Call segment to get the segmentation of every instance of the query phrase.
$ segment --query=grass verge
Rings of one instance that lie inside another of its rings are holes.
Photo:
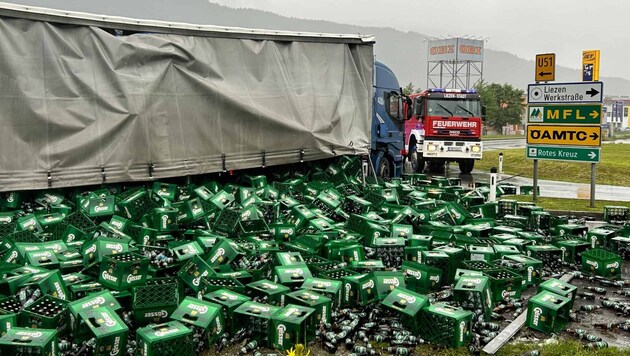
[[[604,207],[610,205],[630,207],[630,202],[609,201],[603,200],[595,200],[595,208],[590,208],[590,200],[586,199],[571,199],[559,198],[539,197],[535,205],[542,207],[546,210],[554,210],[590,212],[598,212],[603,213]],[[503,199],[511,199],[523,202],[533,202],[533,197],[526,195],[507,195],[500,198]]]
[[[549,356],[559,356],[563,355],[580,356],[594,355],[599,356],[626,355],[630,354],[630,350],[624,350],[614,347],[593,350],[585,348],[580,341],[574,340],[560,339],[557,344],[540,344],[532,342],[513,342],[506,345],[495,354],[499,356],[527,355],[531,352],[537,350],[540,355]],[[435,355],[458,356],[471,355],[466,348],[459,348],[455,349],[449,348],[442,348],[430,345],[420,345],[415,350],[415,354],[422,355]],[[482,352],[481,355],[488,355]]]
[[[516,139],[525,138],[525,136],[523,135],[504,135],[494,134],[492,135],[484,135],[482,136],[482,140],[492,140],[511,139]]]
[[[623,186],[630,186],[630,144],[608,144],[602,146],[601,163],[597,165],[596,176],[596,183],[601,184]],[[509,149],[484,152],[483,159],[475,163],[475,169],[489,171],[491,167],[498,167],[498,159],[499,153],[503,152],[503,170],[506,175],[519,175],[532,178],[533,172],[533,160],[525,158],[525,148],[520,149]],[[574,163],[570,162],[539,160],[539,179],[584,183],[590,183],[590,165],[586,163]]]

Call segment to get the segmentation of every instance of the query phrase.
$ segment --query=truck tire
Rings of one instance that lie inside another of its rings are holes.
[[[376,173],[377,177],[382,178],[388,178],[393,177],[393,171],[391,161],[387,155],[383,155],[380,160],[378,166],[376,170]]]
[[[443,173],[444,171],[444,169],[445,161],[441,160],[432,160],[430,161],[429,162],[429,170],[433,173]]]
[[[408,160],[410,161],[412,167],[412,171],[415,173],[421,173],[424,169],[425,163],[420,154],[418,154],[416,145],[414,144],[411,148],[408,156]]]
[[[459,164],[460,172],[463,174],[470,174],[472,171],[474,167],[475,161],[474,159],[463,159],[458,162]]]

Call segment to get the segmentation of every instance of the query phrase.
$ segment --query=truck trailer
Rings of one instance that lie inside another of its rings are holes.
[[[121,182],[136,182],[320,160],[340,155],[372,155],[374,166],[384,174],[400,174],[402,169],[402,100],[397,80],[390,70],[374,61],[372,36],[277,31],[222,27],[124,18],[0,3],[0,191],[53,188]]]

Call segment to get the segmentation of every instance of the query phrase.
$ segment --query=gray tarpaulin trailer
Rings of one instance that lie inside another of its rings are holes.
[[[369,150],[373,70],[373,38],[369,36],[303,33],[208,26],[104,16],[0,3],[0,191],[76,186],[102,183],[129,182],[260,167],[315,160],[346,154],[367,154]]]

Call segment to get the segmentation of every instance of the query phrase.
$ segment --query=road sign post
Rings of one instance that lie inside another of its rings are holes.
[[[558,160],[572,162],[599,163],[601,154],[600,148],[593,148],[552,146],[538,145],[527,145],[526,157],[530,159],[553,160]]]
[[[556,145],[583,146],[600,146],[601,142],[601,126],[558,125],[547,125],[531,124],[527,126],[527,144],[533,144]]]
[[[536,63],[535,80],[538,82],[546,82],[555,80],[555,64],[556,62],[554,53],[550,53],[546,54],[536,54]]]
[[[546,103],[553,104],[597,103],[602,103],[603,82],[576,82],[572,83],[560,83],[528,84],[528,104],[542,104]]]

